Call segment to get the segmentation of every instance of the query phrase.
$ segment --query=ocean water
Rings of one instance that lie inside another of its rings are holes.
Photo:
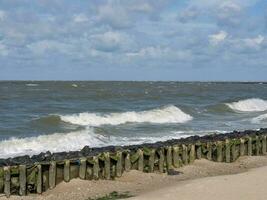
[[[126,145],[160,141],[194,135],[201,135],[215,133],[222,133],[235,130],[255,129],[267,127],[267,83],[253,83],[177,82],[96,82],[89,81],[81,82],[71,82],[49,81],[45,82],[21,81],[2,81],[0,85],[0,158],[5,158],[27,154],[31,155],[46,151],[52,152],[78,150],[85,146],[98,147],[110,145]]]

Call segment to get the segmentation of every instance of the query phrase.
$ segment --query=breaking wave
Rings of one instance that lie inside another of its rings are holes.
[[[184,123],[193,119],[193,117],[185,113],[176,106],[171,105],[162,108],[154,109],[146,111],[135,112],[135,111],[130,112],[116,113],[105,114],[91,113],[82,113],[70,115],[60,115],[61,120],[70,123],[80,125],[96,126],[105,125],[117,125],[127,123],[156,123],[160,124],[165,123]]]
[[[267,113],[265,114],[263,114],[253,118],[251,121],[252,123],[256,124],[260,124],[265,122],[266,124],[267,122]]]
[[[252,98],[250,99],[241,100],[239,101],[230,103],[226,103],[226,105],[230,107],[233,110],[237,111],[250,112],[259,111],[263,111],[267,110],[267,101],[257,98]]]
[[[36,137],[18,138],[11,138],[7,140],[0,141],[0,150],[1,148],[0,157],[5,158],[26,155],[32,156],[40,153],[48,151],[52,152],[73,151],[80,150],[87,145],[91,147],[101,147],[111,145],[118,145],[122,146],[146,143],[153,143],[159,141],[165,141],[171,139],[178,139],[182,137],[186,137],[190,135],[190,133],[185,134],[185,132],[180,131],[171,133],[168,135],[149,137],[144,136],[138,137],[139,136],[133,137],[107,136],[95,133],[93,128],[86,127],[88,128],[80,131],[76,131],[67,133],[56,133],[48,135],[41,135]]]

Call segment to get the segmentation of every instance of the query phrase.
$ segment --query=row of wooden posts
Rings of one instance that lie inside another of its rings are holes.
[[[180,144],[169,146],[163,146],[156,148],[152,148],[144,147],[133,150],[122,149],[115,152],[106,152],[90,157],[85,157],[68,160],[43,162],[30,165],[7,166],[0,168],[0,193],[4,193],[8,198],[11,194],[18,195],[26,195],[29,193],[35,193],[40,194],[48,189],[52,189],[58,184],[63,181],[68,182],[73,178],[77,178],[89,180],[106,179],[113,179],[121,176],[124,171],[137,170],[144,172],[158,172],[163,173],[174,168],[178,168],[191,163],[196,159],[204,158],[212,161],[229,163],[234,161],[240,156],[246,155],[250,156],[266,154],[266,135],[259,135],[257,136],[248,136],[236,139],[226,139],[222,141],[215,141],[197,142],[190,144]]]

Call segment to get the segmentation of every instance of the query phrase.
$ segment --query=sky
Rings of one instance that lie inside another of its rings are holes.
[[[211,81],[267,81],[267,0],[144,0],[6,0],[0,0],[0,80],[136,80]]]

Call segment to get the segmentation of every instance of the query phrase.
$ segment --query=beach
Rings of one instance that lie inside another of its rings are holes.
[[[250,157],[247,156],[239,158],[235,163],[221,163],[208,161],[204,159],[196,160],[193,164],[177,169],[180,173],[172,176],[171,175],[156,173],[144,173],[133,170],[123,175],[115,180],[109,180],[87,181],[78,179],[74,179],[67,183],[63,182],[56,186],[53,190],[49,190],[40,195],[31,194],[23,197],[16,196],[12,196],[8,199],[17,200],[21,199],[28,200],[36,199],[41,200],[69,200],[73,199],[80,200],[86,200],[90,198],[95,199],[102,197],[112,192],[126,193],[133,196],[131,200],[154,199],[181,199],[192,200],[196,199],[200,200],[203,199],[207,200],[216,198],[217,199],[239,199],[246,200],[255,199],[260,200],[266,198],[267,176],[265,176],[267,168],[267,156],[256,156]],[[3,195],[0,199],[7,199]]]

